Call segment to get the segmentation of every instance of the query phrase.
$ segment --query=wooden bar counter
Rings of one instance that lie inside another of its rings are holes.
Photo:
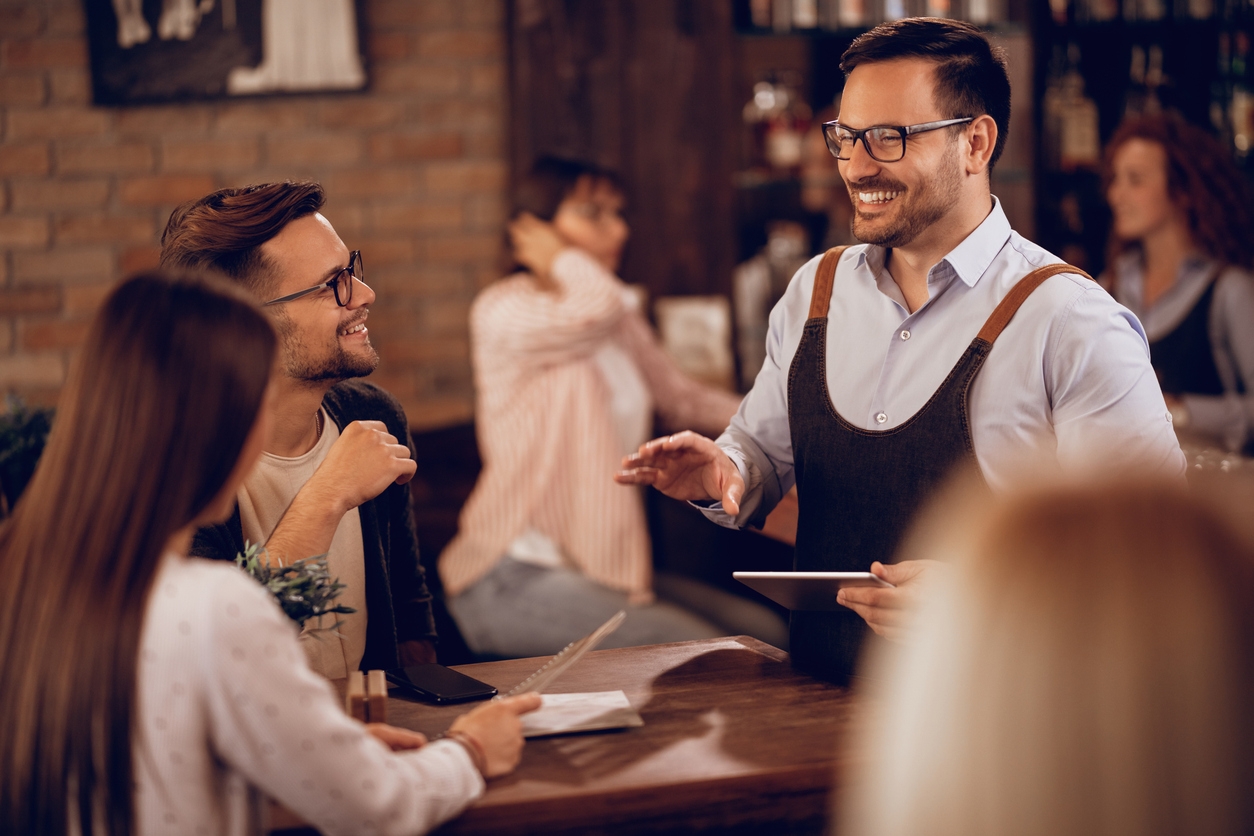
[[[824,832],[829,809],[829,797],[852,707],[849,692],[792,670],[784,652],[750,638],[741,637],[592,652],[549,689],[553,693],[623,690],[644,721],[644,727],[529,740],[517,772],[489,783],[485,797],[437,833],[443,834],[658,833],[700,830],[772,834]],[[391,698],[388,722],[435,736],[470,706],[439,707]],[[457,668],[506,692],[543,663],[543,658],[466,665]]]

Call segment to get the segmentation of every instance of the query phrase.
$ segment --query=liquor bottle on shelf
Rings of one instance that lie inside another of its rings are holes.
[[[750,0],[750,17],[753,26],[758,29],[768,29],[772,27],[773,16],[773,0]]]
[[[751,168],[765,169],[776,175],[793,175],[801,164],[804,139],[812,114],[793,84],[769,78],[755,84],[753,96],[742,110],[742,118],[752,132]]]
[[[1067,46],[1065,63],[1059,61],[1060,51],[1055,54],[1055,66],[1044,95],[1044,125],[1046,158],[1049,167],[1064,171],[1095,168],[1100,160],[1100,143],[1097,105],[1084,93],[1084,80],[1079,70],[1081,54],[1077,44],[1072,43]]]
[[[1229,121],[1228,104],[1231,99],[1231,63],[1230,34],[1224,30],[1218,34],[1217,53],[1217,75],[1211,86],[1211,99],[1209,109],[1211,124],[1223,142],[1230,145],[1232,141],[1231,125]]]
[[[771,27],[776,33],[785,34],[791,31],[793,23],[792,19],[793,5],[793,0],[773,0],[771,19]]]
[[[1208,20],[1215,15],[1215,0],[1175,0],[1174,18],[1181,19]]]
[[[1154,21],[1161,20],[1166,16],[1167,10],[1166,0],[1124,0],[1123,11],[1125,20],[1134,21]]]
[[[797,30],[816,29],[819,24],[818,0],[792,0],[791,20],[792,28]]]
[[[1097,23],[1110,21],[1117,18],[1119,11],[1118,0],[1079,0],[1076,5],[1075,14],[1077,22],[1086,23]],[[1125,0],[1125,10],[1137,0]]]
[[[1128,89],[1125,99],[1124,118],[1162,112],[1159,90],[1165,83],[1163,72],[1163,53],[1161,45],[1153,44],[1148,49],[1148,60],[1146,50],[1139,45],[1132,46]]]
[[[1249,35],[1244,31],[1237,31],[1233,38],[1232,60],[1230,73],[1231,85],[1229,108],[1229,121],[1232,133],[1232,144],[1238,163],[1244,165],[1254,143],[1254,93],[1251,89],[1248,73],[1249,49]]]

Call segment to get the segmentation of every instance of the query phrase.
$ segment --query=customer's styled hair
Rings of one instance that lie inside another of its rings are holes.
[[[325,204],[325,192],[319,183],[286,181],[220,190],[201,198],[183,203],[172,212],[162,237],[161,266],[188,269],[211,268],[243,284],[259,296],[264,296],[274,277],[260,250],[261,246],[274,237],[290,222],[318,211]]]
[[[1165,113],[1126,120],[1116,131],[1107,146],[1105,156],[1105,187],[1109,188],[1114,157],[1120,148],[1130,140],[1139,139],[1158,144],[1165,152],[1168,193],[1171,201],[1186,212],[1189,233],[1195,245],[1207,255],[1223,263],[1254,268],[1254,193],[1247,179],[1233,162],[1229,153],[1209,132],[1189,123],[1177,113]],[[1109,255],[1113,257],[1139,245],[1139,241],[1119,239],[1112,231]]]
[[[997,137],[989,164],[989,173],[1003,152],[1008,135],[1011,110],[1011,89],[1004,50],[992,44],[978,28],[968,23],[940,18],[907,18],[882,24],[856,38],[841,58],[841,69],[847,76],[859,65],[909,58],[919,58],[935,62],[935,100],[943,118],[977,117],[987,113],[997,125]]]
[[[545,221],[551,221],[563,200],[574,191],[581,177],[589,177],[595,182],[607,183],[619,192],[624,190],[617,174],[610,170],[587,162],[548,156],[537,159],[528,173],[520,178],[514,188],[512,215],[528,212]]]
[[[219,496],[254,424],[268,382],[277,342],[273,327],[244,290],[226,281],[173,273],[147,273],[124,282],[107,299],[95,319],[62,398],[46,448],[28,488],[0,530],[0,798],[0,833],[81,834],[130,834],[135,828],[132,758],[140,635],[152,582],[170,537],[194,521]]]
[[[927,536],[912,539],[919,556],[954,555],[951,583],[942,585],[916,624],[917,641],[880,656],[881,692],[865,747],[870,763],[846,797],[847,833],[884,836],[993,836],[997,834],[1108,834],[1232,836],[1254,832],[1254,604],[1254,552],[1247,520],[1250,492],[1230,480],[1212,491],[1158,478],[1129,476],[1048,487],[994,500],[985,494],[934,514]]]

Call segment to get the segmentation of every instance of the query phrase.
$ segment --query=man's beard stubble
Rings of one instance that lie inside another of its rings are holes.
[[[899,182],[885,177],[872,177],[848,186],[854,211],[850,229],[858,240],[886,248],[906,247],[928,228],[946,216],[960,201],[961,177],[957,159],[947,154],[942,168],[929,180],[913,191],[906,190]],[[877,231],[870,227],[875,220],[861,216],[856,195],[860,191],[899,191],[903,194],[894,200],[904,201],[896,225]]]
[[[323,351],[321,357],[314,357],[315,352],[300,339],[291,323],[280,319],[275,323],[283,354],[284,371],[289,378],[309,383],[336,382],[370,375],[379,365],[379,356],[377,350],[367,342],[368,353],[362,356],[355,356],[346,351],[338,339],[338,332],[329,347]]]

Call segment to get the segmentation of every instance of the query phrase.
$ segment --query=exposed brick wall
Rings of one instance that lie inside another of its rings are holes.
[[[330,197],[325,213],[350,248],[362,248],[370,283],[380,295],[369,324],[384,361],[374,379],[401,398],[415,427],[434,427],[468,419],[473,414],[466,323],[470,299],[499,270],[505,187],[506,82],[504,0],[367,0],[362,4],[371,84],[368,92],[125,108],[92,107],[82,0],[0,0],[0,389],[38,403],[54,402],[89,320],[110,287],[129,272],[156,264],[160,231],[175,204],[217,188],[273,179],[309,177],[324,182]]]

